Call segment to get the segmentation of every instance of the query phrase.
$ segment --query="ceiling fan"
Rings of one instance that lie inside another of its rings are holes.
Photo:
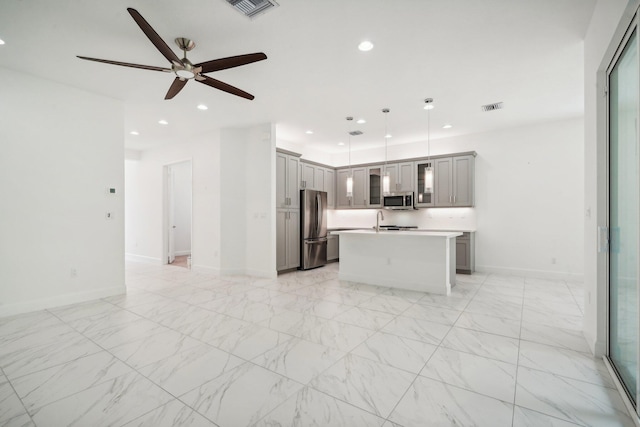
[[[138,11],[132,8],[127,8],[129,13],[141,29],[159,51],[171,64],[171,68],[167,68],[135,64],[80,56],[76,56],[81,59],[135,68],[165,72],[173,72],[176,76],[164,99],[171,99],[181,91],[188,81],[193,79],[198,82],[215,88],[250,100],[254,99],[254,96],[242,90],[221,81],[202,74],[240,66],[263,60],[268,57],[263,53],[255,53],[222,58],[194,64],[187,59],[186,53],[195,47],[195,43],[187,38],[176,38],[175,42],[185,54],[181,60],[160,37],[146,20],[142,17]]]

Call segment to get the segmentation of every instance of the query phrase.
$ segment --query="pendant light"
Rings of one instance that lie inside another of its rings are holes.
[[[350,123],[353,119],[353,117],[347,117],[346,120],[347,120],[348,136],[349,164],[349,174],[346,181],[346,197],[350,199],[353,197],[353,174],[351,168],[351,138],[350,127]]]
[[[434,107],[432,98],[426,98],[425,101],[425,105],[424,109],[428,110],[427,111],[427,162],[428,166],[425,168],[424,185],[424,192],[429,194],[433,192],[434,175],[430,160],[430,112]]]
[[[383,190],[383,195],[387,196],[390,195],[390,178],[389,174],[387,170],[387,156],[388,136],[389,138],[388,129],[387,114],[390,110],[388,108],[384,108],[382,111],[385,115],[385,161],[384,165],[383,186],[382,184]]]

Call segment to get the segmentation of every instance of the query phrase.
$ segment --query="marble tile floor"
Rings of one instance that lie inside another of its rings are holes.
[[[286,273],[273,280],[243,276],[222,276],[142,263],[126,263],[127,294],[85,303],[0,319],[0,426],[346,426],[408,427],[413,426],[634,426],[602,361],[593,357],[581,333],[583,294],[581,283],[490,274],[461,275],[450,297],[338,281],[336,263],[311,271]]]

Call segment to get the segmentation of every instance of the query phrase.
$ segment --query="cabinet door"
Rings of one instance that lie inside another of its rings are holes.
[[[320,191],[327,191],[324,185],[325,181],[326,169],[321,167],[316,167],[315,169],[314,184],[314,189]]]
[[[431,192],[425,192],[425,172],[429,166],[433,169],[433,160],[424,161],[419,161],[415,163],[416,179],[416,206],[421,207],[428,207],[434,205],[434,183],[431,184]]]
[[[470,241],[457,238],[456,241],[456,270],[463,270],[468,271],[471,269],[470,254]]]
[[[353,194],[352,207],[357,207],[362,208],[367,207],[367,183],[366,168],[356,168],[352,169],[353,173]]]
[[[454,187],[453,196],[454,196],[453,203],[454,206],[473,206],[474,201],[473,198],[473,169],[474,156],[462,156],[453,158],[453,183]]]
[[[288,211],[284,210],[277,210],[276,217],[276,229],[277,233],[276,244],[277,260],[276,265],[277,271],[283,270],[287,268],[287,241]]]
[[[302,175],[300,188],[305,189],[315,189],[315,175],[316,167],[312,165],[301,162]]]
[[[368,186],[367,184],[368,195],[366,196],[367,200],[367,207],[380,207],[382,202],[381,198],[382,194],[382,166],[376,166],[374,167],[368,167],[367,172]]]
[[[398,187],[398,191],[403,192],[415,192],[413,175],[414,171],[414,166],[413,162],[406,162],[398,164],[398,181],[399,185]]]
[[[288,156],[287,179],[286,177],[287,187],[287,196],[289,199],[288,207],[296,209],[299,209],[299,185],[300,181],[299,168],[300,163],[298,158],[293,156]]]
[[[291,210],[290,209],[287,222],[287,268],[297,268],[300,264],[300,220],[299,211]]]
[[[335,208],[336,204],[335,199],[335,171],[330,169],[326,169],[324,177],[324,189],[327,193],[327,203],[329,208]]]
[[[336,176],[336,208],[347,208],[351,207],[350,200],[346,195],[346,185],[347,179],[349,175],[349,169],[343,169],[337,171]]]
[[[288,200],[287,187],[287,176],[288,156],[284,154],[280,153],[276,153],[276,208],[282,208],[287,207]]]
[[[434,193],[435,197],[435,206],[452,206],[453,199],[452,166],[452,159],[450,158],[435,159]]]
[[[327,260],[335,260],[339,258],[339,236],[335,235],[330,235],[329,237],[328,235],[327,248]]]

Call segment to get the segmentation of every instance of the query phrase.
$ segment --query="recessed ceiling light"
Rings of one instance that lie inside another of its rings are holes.
[[[358,49],[361,51],[366,52],[372,50],[374,46],[372,42],[365,40],[366,41],[362,41],[358,46]]]
[[[336,145],[343,146],[346,144],[344,142],[338,142],[338,144]]]
[[[443,127],[443,129],[448,129],[452,128],[452,125],[450,124],[445,124]]]
[[[135,136],[139,135],[139,132],[137,131],[131,131],[130,133],[131,135],[135,135]]]
[[[366,120],[361,118],[362,119],[358,119],[356,122],[356,123],[361,124],[365,124],[366,122]]]
[[[0,45],[4,45],[5,44],[4,40],[0,39]]]
[[[167,121],[163,119],[164,120],[159,120],[158,123],[162,125],[168,125],[168,122]]]
[[[207,106],[203,104],[200,104],[196,107],[200,110],[207,110],[208,108]]]
[[[392,138],[392,135],[391,134],[387,134],[386,133],[385,138]]]
[[[311,130],[308,130],[304,133],[311,135],[309,134],[313,134],[313,131]]]

